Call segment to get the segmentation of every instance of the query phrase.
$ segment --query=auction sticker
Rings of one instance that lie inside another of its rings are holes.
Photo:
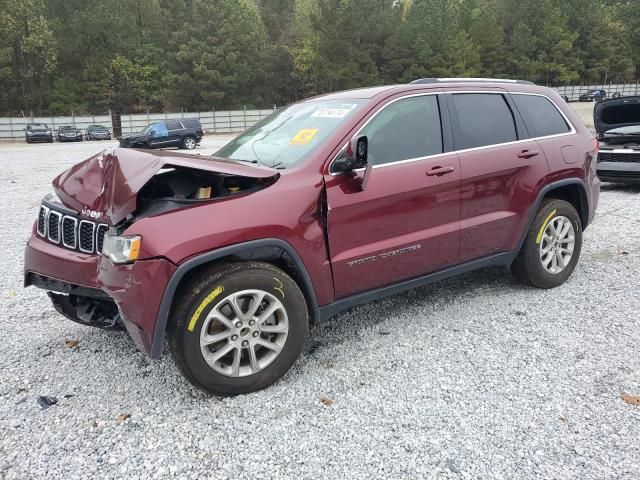
[[[318,133],[319,129],[315,129],[305,128],[307,129],[302,129],[290,140],[289,144],[294,144],[303,145],[309,143],[315,136]]]
[[[319,118],[342,118],[350,112],[351,108],[318,108],[309,116]]]

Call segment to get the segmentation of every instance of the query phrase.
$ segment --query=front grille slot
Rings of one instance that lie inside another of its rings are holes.
[[[37,234],[55,244],[60,244],[66,248],[74,250],[78,250],[84,253],[101,253],[104,237],[108,229],[108,225],[87,220],[81,220],[75,216],[67,215],[52,209],[42,204],[38,213],[37,226]]]
[[[48,217],[49,210],[46,206],[42,205],[39,211],[37,225],[37,231],[40,236],[44,237],[46,234],[46,229]]]
[[[104,237],[108,229],[108,226],[104,224],[100,224],[97,226],[96,233],[96,253],[100,254],[101,252],[102,254],[102,250],[104,239]]]
[[[617,152],[603,151],[601,150],[598,154],[598,162],[625,162],[640,163],[640,151],[636,152],[631,152],[627,153]]]
[[[60,243],[60,227],[62,216],[59,212],[54,211],[50,211],[47,224],[47,231],[48,229],[47,237],[50,241],[57,244]]]
[[[95,223],[90,221],[82,220],[79,225],[78,234],[79,247],[80,251],[88,253],[94,253],[94,247]]]
[[[68,216],[64,216],[62,222],[62,242],[64,246],[73,249],[75,249],[77,245],[77,221],[75,218]]]

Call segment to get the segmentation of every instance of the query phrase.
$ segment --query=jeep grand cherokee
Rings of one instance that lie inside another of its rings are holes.
[[[53,181],[53,193],[45,197],[25,253],[25,284],[46,288],[57,311],[76,322],[108,328],[125,327],[138,347],[157,359],[162,353],[166,337],[179,369],[190,382],[206,391],[222,395],[246,393],[271,385],[288,371],[300,353],[310,325],[360,303],[482,267],[510,266],[518,280],[543,289],[559,286],[573,273],[582,249],[582,233],[594,216],[600,188],[596,172],[597,142],[574,113],[553,90],[518,81],[448,80],[429,79],[413,84],[359,89],[320,96],[288,106],[255,125],[210,157],[126,149],[106,150],[67,170]]]

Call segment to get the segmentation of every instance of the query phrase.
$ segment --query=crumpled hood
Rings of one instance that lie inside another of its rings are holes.
[[[166,166],[184,167],[193,169],[252,178],[270,178],[280,176],[276,169],[209,156],[203,156],[161,151],[152,153],[133,149],[117,148],[106,150],[72,167],[54,179],[53,187],[64,204],[88,217],[101,221],[107,219],[111,225],[115,225],[136,210],[137,194],[144,185],[161,169]]]
[[[594,109],[594,125],[597,133],[601,135],[612,129],[628,126],[640,125],[640,96],[629,96],[609,99],[596,103]]]

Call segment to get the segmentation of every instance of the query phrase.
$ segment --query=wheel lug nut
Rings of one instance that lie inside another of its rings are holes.
[[[243,322],[237,322],[235,325],[236,328],[241,328],[243,324],[241,323]]]
[[[255,331],[257,332],[253,332],[253,337],[257,337],[259,336],[259,332]]]
[[[236,341],[238,338],[238,336],[236,335],[232,335],[231,338],[232,341]]]
[[[249,342],[246,340],[245,339],[242,343],[242,346],[246,346],[244,347],[248,346]]]
[[[253,326],[255,324],[255,320],[251,320],[249,323],[250,326]]]

